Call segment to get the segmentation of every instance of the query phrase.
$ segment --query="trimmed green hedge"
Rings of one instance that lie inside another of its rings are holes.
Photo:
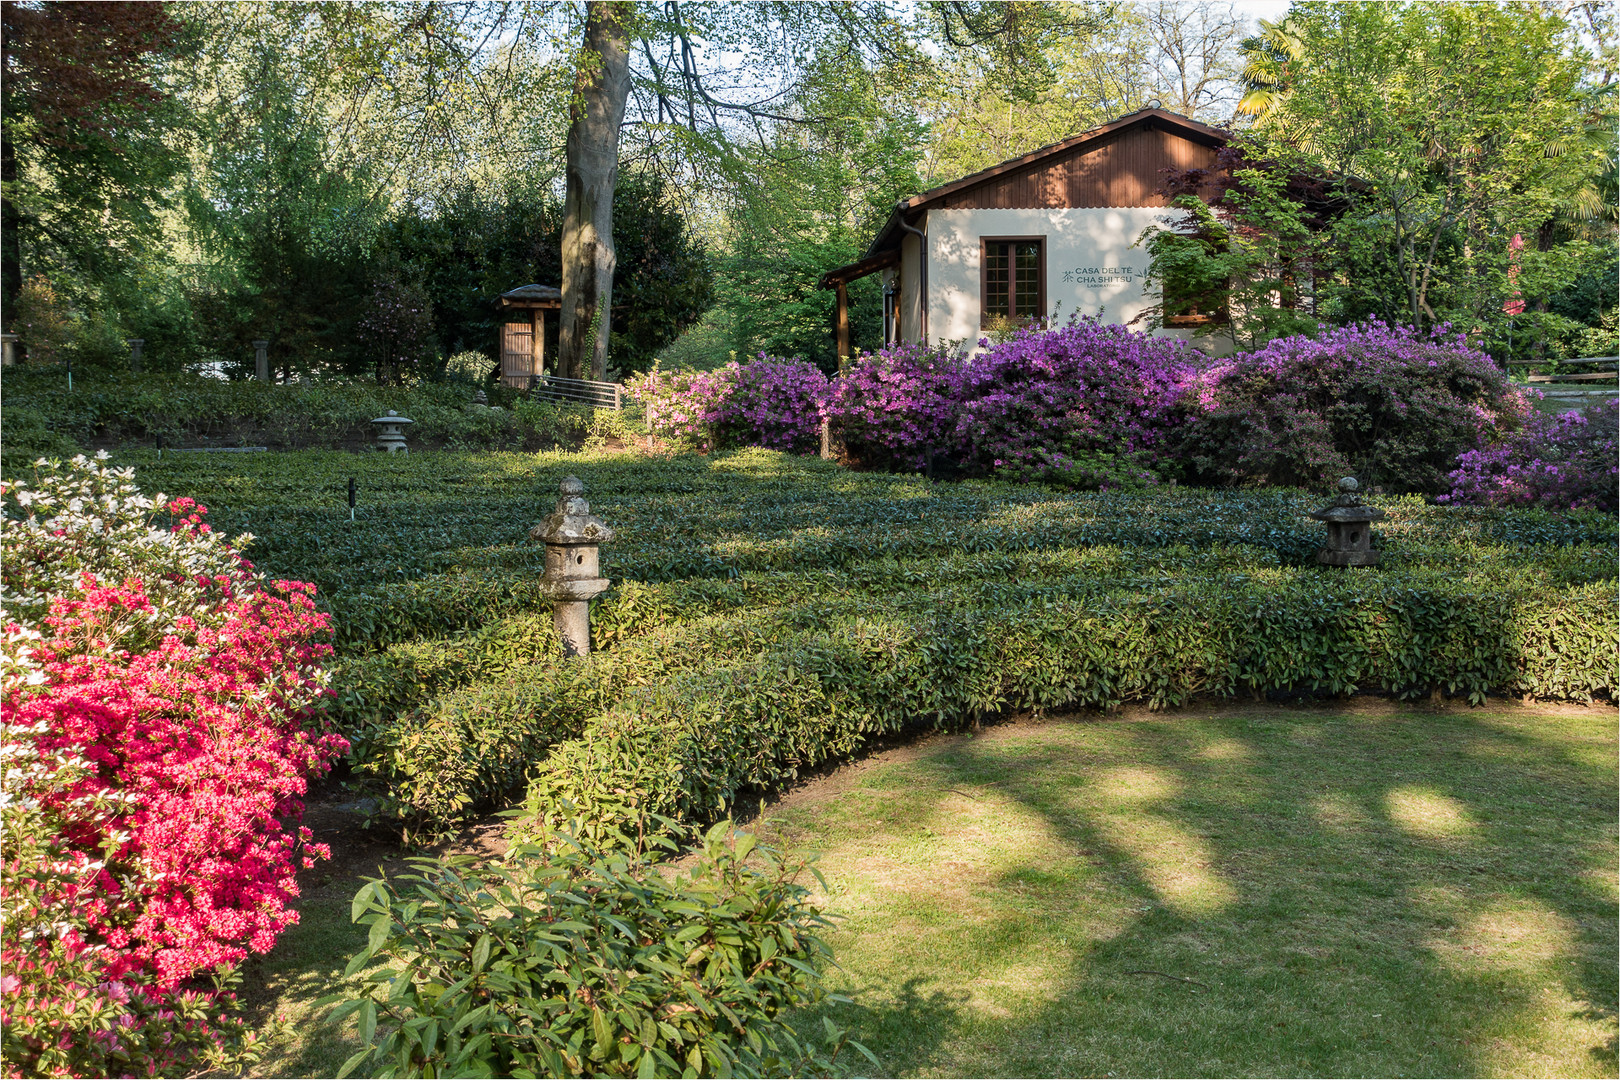
[[[518,796],[533,776],[532,801],[565,797],[610,819],[634,811],[710,817],[743,795],[910,724],[958,725],[1004,708],[1181,704],[1196,695],[1373,690],[1409,695],[1508,693],[1583,700],[1616,692],[1615,521],[1613,515],[1437,508],[1413,499],[1376,500],[1390,511],[1377,535],[1386,559],[1378,569],[1343,571],[1314,565],[1322,527],[1305,516],[1328,496],[1301,491],[1078,493],[994,482],[931,485],[917,478],[848,473],[821,461],[750,450],[711,458],[581,454],[414,454],[407,458],[317,452],[155,460],[148,451],[126,455],[142,483],[208,503],[216,527],[257,534],[249,553],[268,573],[314,580],[337,624],[334,717],[354,742],[353,765],[381,799],[380,812],[413,830],[441,830]],[[558,480],[571,473],[584,478],[593,507],[619,534],[602,552],[614,588],[593,606],[594,656],[582,663],[562,662],[538,586],[543,554],[526,533],[554,504]],[[351,474],[361,486],[358,520],[349,522],[343,494]]]
[[[1616,684],[1616,620],[1612,585],[1586,585],[1549,598],[1535,588],[1485,592],[1423,576],[1324,576],[1288,582],[1235,582],[1228,578],[1151,593],[1105,595],[1086,600],[1038,600],[1007,608],[947,608],[911,623],[857,616],[820,630],[785,631],[772,648],[624,692],[617,706],[587,721],[578,737],[552,750],[530,790],[528,811],[543,818],[547,807],[569,803],[588,820],[619,825],[652,813],[697,820],[727,812],[741,793],[778,785],[827,760],[849,755],[869,737],[924,722],[949,729],[1003,708],[1109,708],[1131,700],[1172,708],[1202,694],[1225,696],[1281,690],[1336,694],[1377,689],[1409,698],[1437,692],[1478,701],[1491,691],[1583,700],[1613,694]]]

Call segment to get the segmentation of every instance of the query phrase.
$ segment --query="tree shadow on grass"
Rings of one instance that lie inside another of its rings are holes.
[[[1613,770],[1600,767],[1602,722],[1585,722],[1586,740],[1545,738],[1501,712],[1432,714],[1395,706],[1384,710],[1265,711],[1128,723],[1058,724],[953,744],[917,764],[909,802],[885,802],[882,827],[891,835],[946,829],[963,793],[999,800],[1050,844],[1044,858],[1017,852],[976,888],[962,918],[924,921],[914,933],[977,937],[987,947],[955,950],[947,967],[905,977],[894,992],[851,969],[872,1011],[846,1014],[892,1072],[998,1075],[1371,1075],[1614,1074],[1616,981]],[[930,903],[918,878],[891,899],[891,914]],[[1084,941],[1065,942],[1064,935],[1087,910],[1106,914]],[[1030,986],[1007,988],[1007,971],[1026,972]]]

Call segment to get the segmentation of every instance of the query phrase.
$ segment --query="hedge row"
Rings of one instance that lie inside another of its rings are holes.
[[[773,787],[828,759],[847,756],[871,736],[923,722],[949,728],[1002,708],[1111,707],[1129,699],[1171,708],[1196,695],[1283,690],[1338,694],[1378,688],[1409,699],[1437,691],[1479,701],[1490,691],[1581,699],[1615,694],[1617,629],[1612,587],[1591,584],[1556,596],[1342,579],[1300,583],[1292,588],[1190,588],[1157,596],[1111,597],[1088,603],[1039,602],[1008,610],[953,610],[909,624],[863,620],[793,635],[770,651],[628,690],[615,707],[588,720],[580,734],[551,751],[530,789],[525,808],[537,821],[567,810],[602,827],[638,828],[650,813],[700,820],[723,814],[743,792]]]
[[[1608,581],[1556,588],[1508,569],[1467,582],[1424,571],[1355,575],[1281,567],[1216,570],[1174,576],[1060,577],[1002,584],[974,582],[897,593],[854,592],[669,622],[579,663],[517,663],[456,686],[469,652],[445,647],[436,679],[447,691],[377,727],[368,741],[367,766],[390,795],[386,810],[415,829],[448,826],[516,794],[530,768],[554,747],[545,769],[567,769],[606,732],[622,743],[647,727],[647,768],[662,775],[665,753],[702,758],[690,776],[718,776],[715,798],[779,781],[802,767],[845,753],[866,736],[924,722],[949,726],[1001,708],[1112,707],[1128,700],[1172,708],[1195,696],[1286,691],[1339,694],[1371,689],[1412,697],[1436,691],[1476,701],[1491,692],[1584,700],[1614,693],[1617,625]],[[712,802],[707,786],[700,796],[660,797],[648,804],[657,812],[691,812]],[[590,783],[639,791],[638,773],[609,770]],[[596,799],[589,784],[578,799]]]

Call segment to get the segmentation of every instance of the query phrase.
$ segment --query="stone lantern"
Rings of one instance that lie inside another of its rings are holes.
[[[599,558],[598,545],[613,540],[613,530],[590,512],[589,505],[583,497],[584,485],[577,477],[570,476],[561,481],[559,499],[553,512],[531,531],[530,536],[546,544],[544,576],[540,591],[554,603],[554,622],[565,656],[584,656],[590,652],[589,601],[607,590],[611,581],[599,576]]]
[[[1370,524],[1385,517],[1385,511],[1363,505],[1358,493],[1359,485],[1355,477],[1344,477],[1339,482],[1340,495],[1328,506],[1310,514],[1312,518],[1327,523],[1327,544],[1317,552],[1318,563],[1340,567],[1377,565],[1382,554],[1371,547]]]
[[[378,449],[390,453],[408,453],[403,427],[414,422],[410,419],[400,416],[391,409],[386,416],[373,419],[370,423],[375,426]]]

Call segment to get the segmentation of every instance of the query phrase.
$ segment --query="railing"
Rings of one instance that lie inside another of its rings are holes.
[[[1620,373],[1615,370],[1618,360],[1614,357],[1588,357],[1553,361],[1518,361],[1509,365],[1517,369],[1555,366],[1560,370],[1555,374],[1526,373],[1527,382],[1538,387],[1548,397],[1560,399],[1587,399],[1594,395],[1603,396],[1611,395],[1620,389]],[[1563,369],[1574,367],[1596,367],[1607,366],[1609,370],[1575,372]]]
[[[545,375],[532,375],[529,386],[531,395],[542,399],[618,410],[622,408],[622,386],[615,383],[563,378]]]

